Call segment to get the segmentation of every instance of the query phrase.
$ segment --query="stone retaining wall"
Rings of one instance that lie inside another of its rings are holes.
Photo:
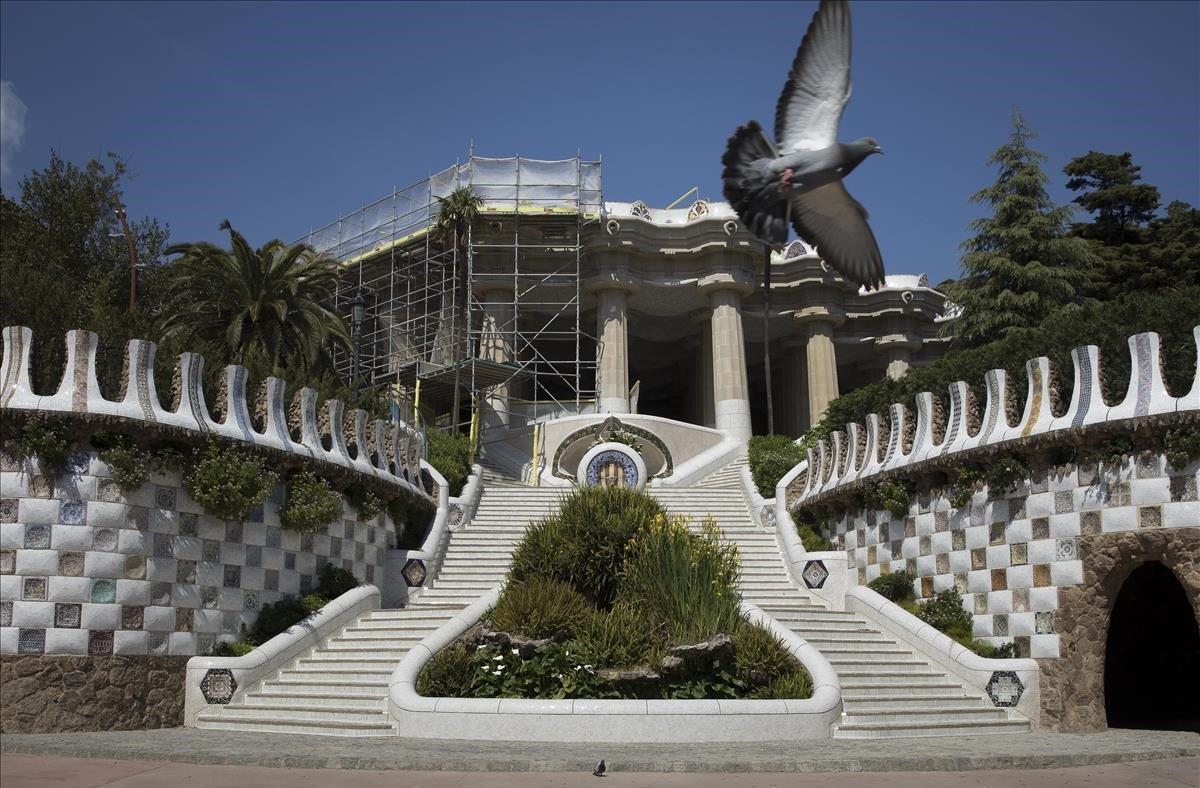
[[[127,730],[181,726],[183,721],[185,657],[123,656],[95,657],[71,656],[4,655],[0,660],[0,733],[34,733]]]

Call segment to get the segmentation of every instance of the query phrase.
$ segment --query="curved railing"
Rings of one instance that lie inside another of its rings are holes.
[[[169,407],[164,407],[154,386],[155,342],[131,340],[128,344],[120,399],[109,400],[101,393],[96,370],[98,336],[94,332],[77,330],[67,332],[65,372],[55,393],[39,394],[32,389],[30,373],[31,329],[17,326],[3,328],[3,360],[0,369],[0,409],[92,415],[143,422],[149,425],[220,437],[257,447],[284,452],[360,473],[379,483],[397,487],[429,499],[422,483],[421,462],[426,450],[423,432],[402,422],[394,425],[371,417],[363,410],[346,411],[342,402],[333,398],[318,405],[319,394],[309,387],[298,390],[289,405],[284,404],[285,381],[271,376],[264,381],[253,403],[247,397],[247,369],[233,364],[224,368],[218,398],[211,406],[206,402],[202,385],[203,357],[194,353],[182,353],[175,369]]]
[[[1054,415],[1051,364],[1045,356],[1026,361],[1026,401],[1020,417],[1010,418],[1011,385],[1005,370],[992,370],[985,375],[986,402],[982,410],[976,408],[973,390],[962,380],[948,386],[948,413],[939,414],[935,397],[927,391],[916,395],[916,417],[901,403],[891,405],[886,435],[880,415],[870,414],[863,424],[850,424],[809,448],[806,458],[781,479],[776,488],[776,518],[782,523],[790,522],[787,511],[793,506],[814,503],[844,488],[896,470],[936,464],[952,454],[1000,449],[1030,439],[1046,439],[1051,433],[1200,411],[1200,325],[1192,329],[1197,347],[1197,374],[1189,393],[1176,398],[1166,389],[1161,368],[1160,336],[1152,332],[1128,337],[1131,371],[1126,393],[1120,404],[1107,405],[1102,395],[1100,353],[1094,344],[1073,349],[1074,384],[1065,413]]]

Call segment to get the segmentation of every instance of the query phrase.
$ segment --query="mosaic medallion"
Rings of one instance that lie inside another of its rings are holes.
[[[608,487],[638,487],[639,481],[638,469],[633,459],[627,453],[617,450],[606,450],[598,453],[588,464],[586,471],[586,480],[589,485]]]
[[[447,521],[448,527],[453,528],[457,527],[462,522],[464,514],[464,510],[461,504],[455,503],[449,505],[448,510]]]
[[[986,690],[994,705],[998,707],[1015,707],[1018,703],[1025,688],[1015,672],[1009,671],[994,671],[986,686]]]
[[[205,699],[209,704],[228,704],[237,690],[237,683],[229,669],[209,669],[200,683],[200,688]]]
[[[822,561],[813,559],[807,563],[802,573],[802,576],[808,588],[821,589],[829,574]]]
[[[423,561],[419,559],[411,559],[405,564],[402,573],[408,587],[417,587],[422,586],[426,578],[426,569]]]

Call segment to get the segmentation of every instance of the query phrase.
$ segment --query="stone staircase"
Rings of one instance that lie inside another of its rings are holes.
[[[351,736],[395,736],[396,727],[387,714],[388,679],[407,651],[504,578],[510,562],[511,552],[529,521],[556,509],[561,489],[527,487],[504,476],[489,482],[485,471],[485,485],[477,511],[467,528],[452,532],[439,576],[406,608],[369,612],[232,703],[208,708],[197,716],[197,728]]]
[[[395,729],[386,712],[387,681],[408,650],[504,578],[511,561],[511,553],[528,523],[555,510],[564,489],[528,487],[485,466],[480,504],[468,527],[452,533],[439,576],[407,608],[369,612],[229,705],[209,708],[198,715],[198,728],[355,736],[394,735]],[[651,493],[671,513],[689,515],[698,530],[705,515],[713,515],[725,538],[737,544],[742,558],[742,594],[820,650],[840,677],[845,713],[834,729],[836,738],[873,738],[1026,732],[1031,726],[1000,709],[855,613],[831,611],[795,584],[789,576],[774,534],[755,525],[740,482],[740,459],[688,487],[651,489]]]
[[[1006,710],[994,707],[986,697],[968,688],[907,646],[876,629],[857,613],[832,611],[791,581],[774,534],[755,525],[748,510],[737,461],[690,487],[657,489],[650,492],[672,513],[690,515],[697,530],[704,516],[712,513],[725,538],[737,544],[742,558],[742,595],[821,651],[838,675],[843,689],[843,716],[835,730],[835,738],[877,738],[1029,732],[1029,722],[1008,715]]]

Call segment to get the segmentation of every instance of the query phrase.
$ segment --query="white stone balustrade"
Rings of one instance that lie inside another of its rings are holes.
[[[289,408],[284,404],[285,381],[267,378],[253,407],[247,397],[247,369],[233,364],[225,368],[217,401],[209,407],[202,388],[204,358],[194,353],[181,353],[175,372],[171,407],[164,407],[154,386],[155,343],[131,339],[126,355],[124,389],[118,400],[105,399],[100,389],[96,371],[98,337],[94,332],[77,330],[67,332],[65,371],[56,392],[42,395],[32,389],[30,371],[32,330],[13,325],[3,329],[3,360],[0,369],[0,409],[99,415],[149,423],[209,435],[326,462],[429,499],[421,483],[421,460],[426,452],[423,432],[405,423],[391,425],[358,409],[346,413],[340,400],[327,400],[318,408],[318,392],[305,387],[297,391]]]

